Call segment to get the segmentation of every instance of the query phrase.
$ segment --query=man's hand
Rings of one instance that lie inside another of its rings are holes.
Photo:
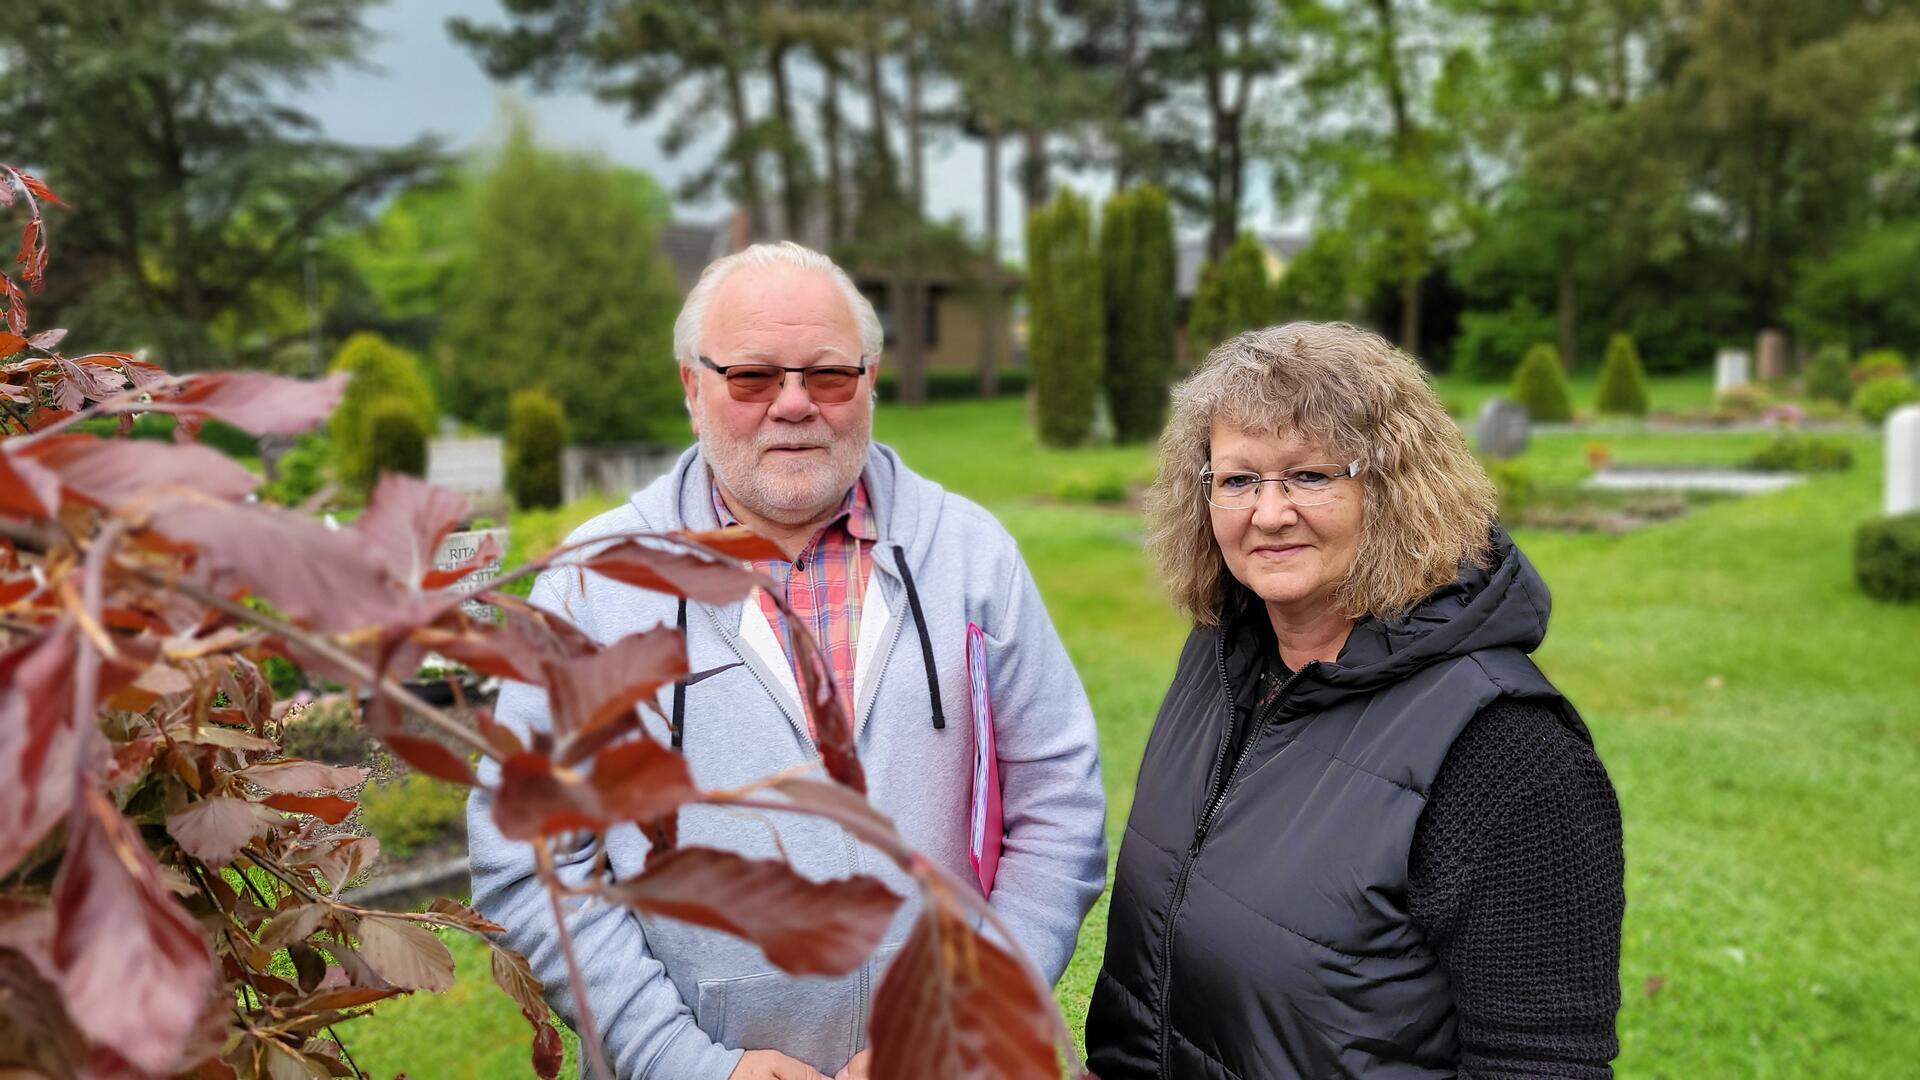
[[[856,1055],[835,1075],[834,1080],[869,1080],[870,1076],[871,1059],[872,1051],[868,1049],[862,1051]]]
[[[776,1051],[764,1050],[746,1051],[731,1073],[728,1080],[825,1080],[822,1074],[811,1066]]]

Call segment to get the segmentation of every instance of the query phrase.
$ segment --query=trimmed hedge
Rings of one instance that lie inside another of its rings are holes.
[[[1099,244],[1106,325],[1105,389],[1116,442],[1140,443],[1155,437],[1164,422],[1175,365],[1175,248],[1172,214],[1167,197],[1158,187],[1144,185],[1114,194],[1103,207]]]
[[[1883,423],[1888,415],[1901,406],[1920,401],[1920,390],[1911,379],[1904,376],[1883,376],[1864,383],[1854,394],[1851,405],[1853,410],[1873,424]]]
[[[515,392],[510,399],[505,437],[507,487],[516,506],[523,508],[551,508],[560,506],[564,500],[562,454],[568,438],[566,420],[558,402],[542,388],[529,388]]]
[[[1870,596],[1887,601],[1908,603],[1920,601],[1920,512],[1868,520],[1857,529],[1854,557],[1855,578],[1862,590]]]
[[[928,400],[955,400],[979,397],[979,373],[973,370],[930,370],[926,376],[926,395]],[[995,397],[1022,396],[1028,388],[1029,374],[1026,369],[1001,369],[996,376]],[[883,371],[875,380],[875,390],[881,402],[893,402],[898,400],[898,380],[891,371]]]
[[[1781,434],[1746,460],[1745,467],[1763,471],[1792,472],[1820,472],[1845,471],[1853,467],[1853,452],[1847,444],[1839,440],[1812,438],[1791,432]]]
[[[347,491],[362,494],[369,492],[378,475],[371,450],[370,407],[376,400],[389,399],[404,405],[413,415],[424,440],[437,421],[437,411],[431,390],[414,357],[376,334],[365,332],[353,334],[341,347],[330,369],[350,374],[350,384],[328,423],[329,442],[334,455],[336,480]]]
[[[1100,271],[1087,202],[1064,187],[1052,203],[1029,214],[1027,231],[1030,358],[1040,442],[1052,447],[1072,447],[1084,443],[1092,432],[1096,399],[1100,392],[1105,343]]]
[[[1565,422],[1574,418],[1569,388],[1556,346],[1546,343],[1539,343],[1530,348],[1515,373],[1509,396],[1527,409],[1530,420],[1534,422]]]
[[[1220,343],[1240,333],[1268,325],[1275,305],[1275,291],[1267,271],[1265,250],[1251,232],[1241,232],[1216,264],[1211,262],[1202,267],[1190,307],[1187,326],[1189,361],[1196,366]]]
[[[1863,385],[1882,378],[1893,377],[1905,377],[1910,374],[1907,359],[1895,349],[1877,349],[1863,354],[1854,363],[1851,374],[1853,382],[1857,385]]]
[[[1819,349],[1805,376],[1805,390],[1810,398],[1846,405],[1850,400],[1855,388],[1851,376],[1851,362],[1846,346],[1831,344]]]
[[[1635,416],[1645,416],[1650,408],[1650,397],[1645,371],[1631,335],[1616,333],[1609,339],[1595,394],[1595,413]]]
[[[427,464],[427,432],[413,404],[396,397],[375,399],[367,405],[365,419],[366,441],[364,458],[374,480],[386,472],[400,472],[424,478]]]

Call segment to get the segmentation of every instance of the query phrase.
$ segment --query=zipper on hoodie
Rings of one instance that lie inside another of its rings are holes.
[[[1311,662],[1288,678],[1272,702],[1250,718],[1246,739],[1223,781],[1219,772],[1225,766],[1232,734],[1234,699],[1232,684],[1226,667],[1226,631],[1224,627],[1217,634],[1216,667],[1226,698],[1226,729],[1222,735],[1208,779],[1209,796],[1177,875],[1166,918],[1162,944],[1162,975],[1157,1013],[1159,1021],[1158,1041],[1159,1071],[1162,1080],[1173,1080],[1169,1056],[1171,1023],[1170,1008],[1174,936],[1179,912],[1194,865],[1212,825],[1214,817],[1272,718],[1302,675],[1318,661]]]

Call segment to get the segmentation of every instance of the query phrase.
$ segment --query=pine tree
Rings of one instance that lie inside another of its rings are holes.
[[[1267,325],[1275,306],[1273,287],[1267,272],[1265,249],[1250,232],[1241,232],[1220,261],[1203,267],[1188,318],[1189,357],[1197,362],[1221,342],[1241,332]]]
[[[1594,407],[1596,413],[1644,417],[1650,407],[1648,383],[1638,351],[1631,335],[1616,332],[1609,340],[1596,389]]]
[[[1087,204],[1070,190],[1062,189],[1051,204],[1029,216],[1027,232],[1029,315],[1029,343],[1040,440],[1049,446],[1070,447],[1084,443],[1091,431],[1095,400],[1100,390],[1104,329],[1100,275]]]
[[[1150,184],[1113,195],[1104,208],[1100,233],[1101,274],[1107,319],[1105,385],[1117,442],[1140,442],[1154,437],[1164,421],[1169,383],[1174,371],[1174,243],[1171,212],[1165,193]]]
[[[1527,409],[1530,420],[1534,422],[1563,422],[1572,420],[1572,407],[1569,388],[1556,346],[1542,341],[1529,349],[1515,373],[1510,393],[1512,398]]]

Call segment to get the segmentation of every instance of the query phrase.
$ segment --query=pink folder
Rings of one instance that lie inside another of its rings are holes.
[[[1002,800],[987,669],[984,631],[970,621],[967,628],[966,656],[975,748],[971,802],[969,854],[984,896],[990,896],[999,859],[1003,834]]]

